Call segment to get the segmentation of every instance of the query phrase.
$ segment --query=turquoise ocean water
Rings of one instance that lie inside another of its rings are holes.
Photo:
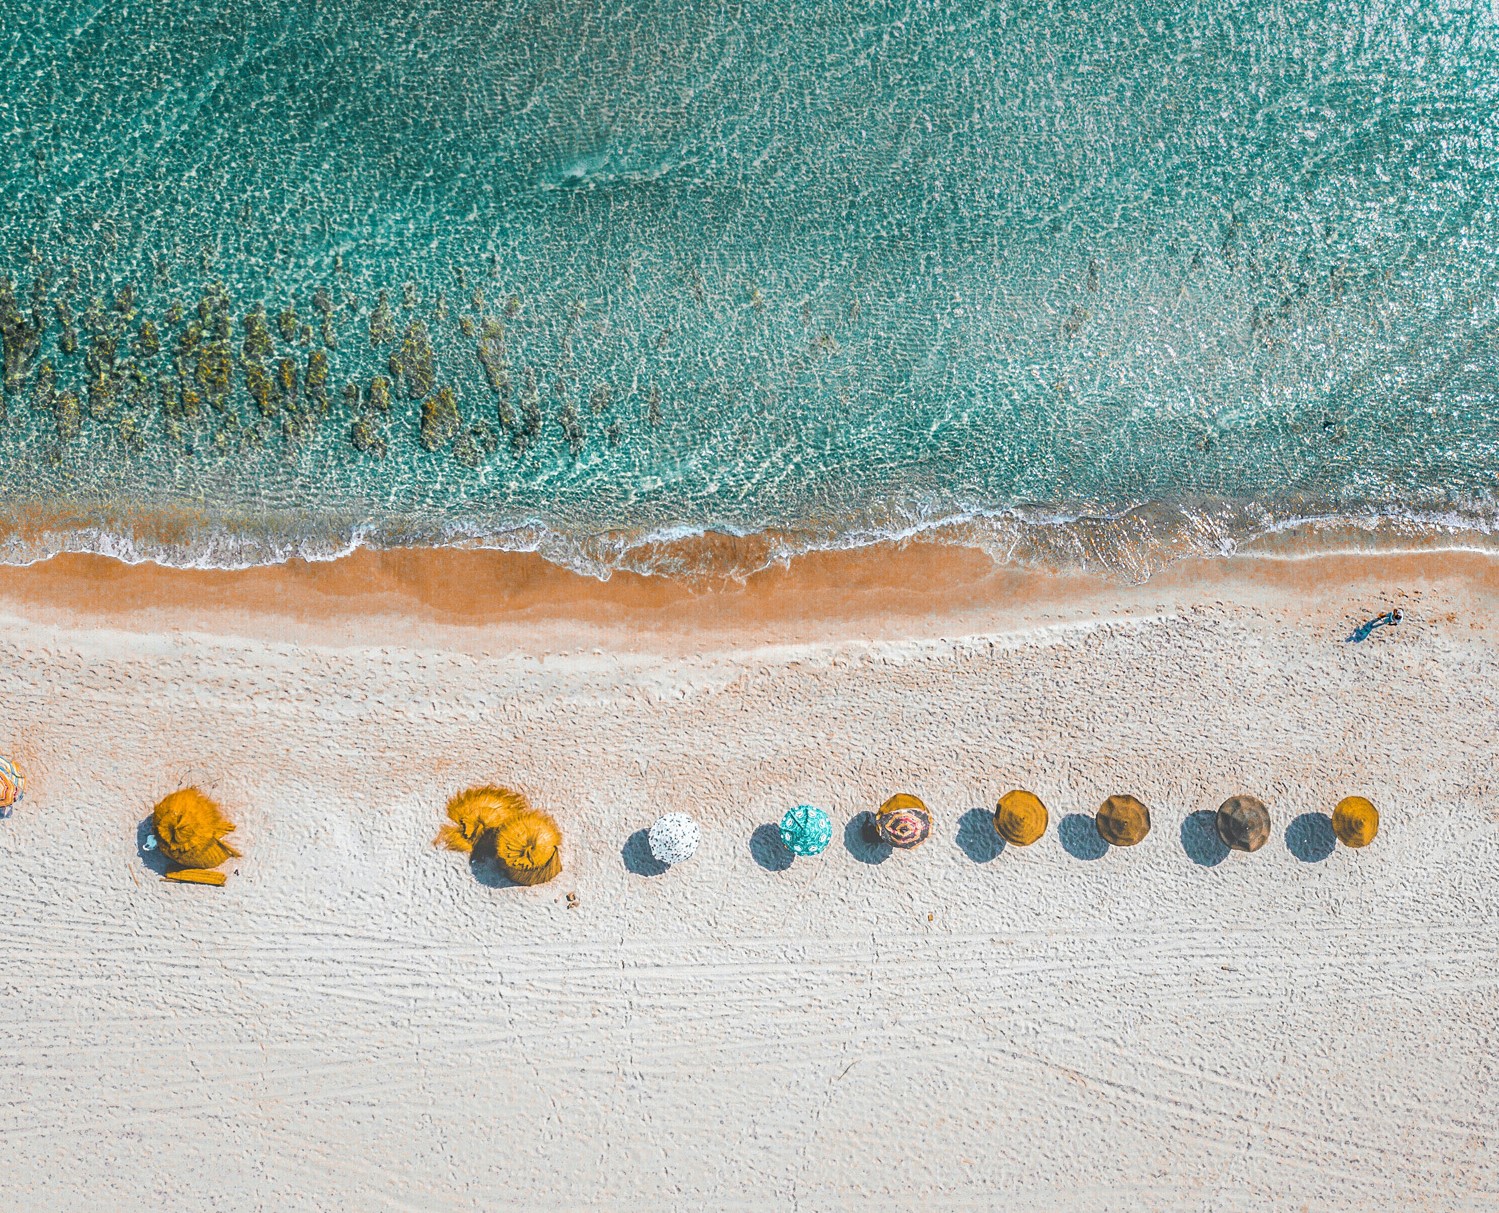
[[[532,549],[577,568],[691,571],[722,555],[660,541],[715,531],[750,537],[738,560],[933,529],[1015,559],[1080,561],[1139,576],[1183,551],[1222,550],[1308,517],[1388,524],[1469,539],[1494,532],[1499,463],[1499,42],[1494,10],[1443,4],[793,3],[311,3],[0,3],[0,328],[6,357],[0,467],[10,563],[77,548],[180,564],[236,565],[374,544],[471,542]]]

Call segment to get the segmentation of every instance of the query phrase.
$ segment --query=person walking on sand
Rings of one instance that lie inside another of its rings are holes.
[[[1366,640],[1375,629],[1381,626],[1396,626],[1403,620],[1403,609],[1395,608],[1384,614],[1363,623],[1346,639],[1348,643],[1357,643]]]

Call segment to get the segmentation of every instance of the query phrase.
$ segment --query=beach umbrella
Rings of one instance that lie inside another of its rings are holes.
[[[922,801],[913,795],[903,793],[892,796],[878,810],[875,820],[876,834],[893,848],[912,849],[925,842],[931,831],[931,814]]]
[[[1096,828],[1103,840],[1111,845],[1120,847],[1136,845],[1146,837],[1150,829],[1150,817],[1148,807],[1131,795],[1112,795],[1103,802],[1096,815]]]
[[[1253,852],[1261,848],[1268,839],[1270,831],[1270,819],[1268,810],[1264,803],[1254,796],[1245,794],[1230,797],[1217,809],[1216,820],[1217,832],[1224,845],[1234,850]]]
[[[1358,796],[1348,796],[1339,801],[1332,814],[1332,828],[1339,840],[1349,847],[1358,848],[1368,845],[1376,836],[1379,826],[1379,812],[1368,799]]]
[[[999,799],[993,819],[995,830],[1009,843],[1021,846],[1029,846],[1043,836],[1048,824],[1048,811],[1038,797],[1028,791],[1016,789],[1008,792]]]
[[[166,878],[179,881],[223,885],[224,874],[210,871],[232,857],[239,857],[240,853],[223,839],[237,827],[224,817],[217,803],[194,786],[172,792],[155,806],[152,816],[154,838],[164,855],[183,870],[166,872]]]
[[[24,776],[18,766],[12,759],[0,756],[0,816],[8,816],[16,804],[22,800],[24,795]]]
[[[819,808],[809,805],[801,805],[787,811],[780,822],[779,829],[781,840],[793,854],[806,857],[818,855],[828,846],[832,835],[832,824],[829,815]]]
[[[648,844],[652,855],[658,862],[668,865],[680,864],[691,858],[700,843],[701,831],[696,822],[685,813],[669,813],[657,818],[648,831]]]
[[[467,789],[456,794],[447,802],[446,811],[451,823],[442,826],[433,844],[459,853],[471,853],[483,832],[497,829],[516,813],[530,811],[529,802],[523,794],[508,788],[485,785]]]
[[[561,873],[560,849],[562,834],[556,822],[547,813],[527,808],[511,814],[492,831],[496,859],[507,877],[518,884],[530,886],[545,883]]]

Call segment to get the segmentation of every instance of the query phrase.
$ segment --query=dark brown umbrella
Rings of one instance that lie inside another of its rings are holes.
[[[1150,816],[1148,808],[1139,800],[1129,795],[1114,795],[1107,798],[1100,807],[1096,816],[1096,827],[1099,834],[1110,845],[1123,847],[1137,844],[1146,837],[1150,829]]]
[[[1222,804],[1216,813],[1216,828],[1221,839],[1228,848],[1245,852],[1253,852],[1261,848],[1268,839],[1270,830],[1270,819],[1268,810],[1264,803],[1254,796],[1245,794],[1231,797]]]

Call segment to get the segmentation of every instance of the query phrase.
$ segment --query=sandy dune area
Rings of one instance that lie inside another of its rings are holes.
[[[63,561],[17,573],[0,597],[0,746],[27,766],[28,798],[0,827],[0,880],[9,913],[0,942],[0,1208],[21,1210],[944,1209],[1491,1209],[1499,1207],[1499,676],[1499,574],[1485,556],[1247,558],[1179,571],[1138,589],[979,571],[964,558],[915,552],[832,562],[723,593],[664,598],[623,582],[477,606],[444,596],[415,603],[380,561],[319,575],[172,575]],[[450,792],[490,780],[521,787],[567,831],[561,878],[522,890],[429,845]],[[223,890],[160,882],[142,824],[159,795],[191,781],[212,792],[236,821],[242,851]],[[862,838],[857,816],[901,789],[924,797],[938,819],[925,848],[892,855]],[[1272,839],[1256,855],[1225,854],[1203,812],[1246,790],[1271,805]],[[1022,785],[1051,806],[1052,828],[1033,848],[1001,848],[988,819],[997,794]],[[1106,851],[1087,818],[1103,797],[1127,790],[1153,806],[1154,832],[1138,848]],[[697,857],[666,872],[651,863],[640,831],[664,810],[691,811],[705,831]],[[766,827],[800,801],[830,810],[835,841],[821,858],[790,860]],[[1384,832],[1363,852],[1333,846],[1325,815],[1348,792],[1381,805]],[[1353,624],[1390,604],[1406,608],[1405,623],[1344,644]]]

